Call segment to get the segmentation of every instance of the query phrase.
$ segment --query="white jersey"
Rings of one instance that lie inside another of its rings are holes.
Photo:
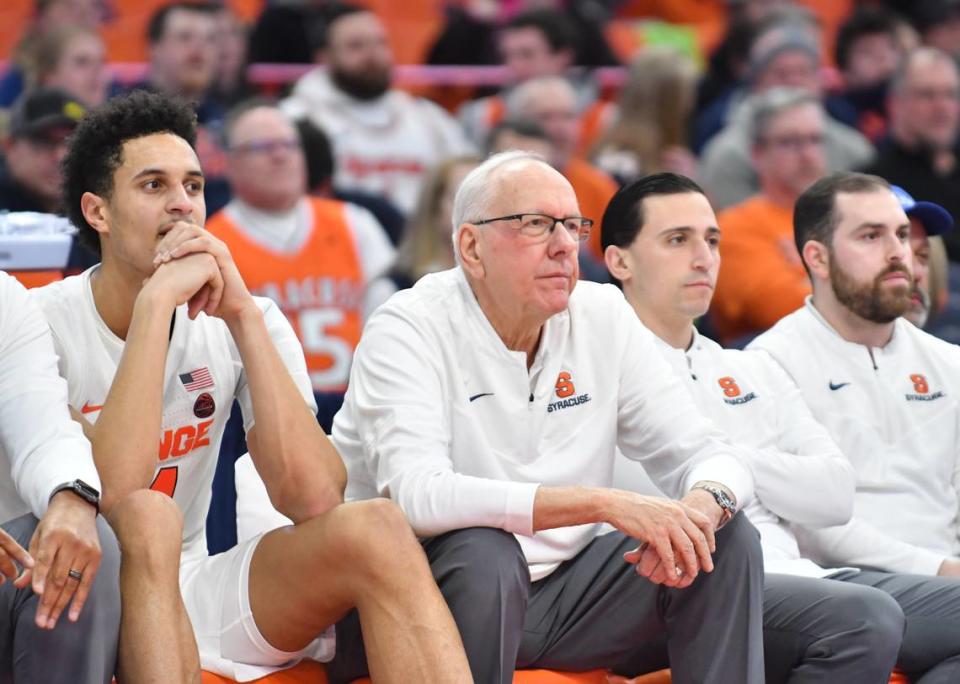
[[[386,197],[407,215],[414,210],[425,175],[437,164],[450,157],[474,152],[456,121],[436,104],[395,89],[372,101],[358,100],[337,89],[323,70],[312,70],[296,83],[290,96],[281,102],[281,108],[293,119],[308,118],[326,133],[333,147],[335,162],[334,185],[344,189],[355,189]]]
[[[769,353],[794,379],[815,416],[827,428],[853,466],[857,477],[854,518],[846,525],[799,534],[801,546],[823,562],[867,566],[888,571],[934,575],[945,557],[960,555],[958,532],[960,477],[958,470],[960,402],[960,348],[925,333],[902,318],[895,321],[893,337],[884,348],[871,348],[845,340],[822,317],[808,298],[804,307],[786,317],[748,346]]]
[[[743,450],[755,479],[755,498],[743,511],[760,533],[766,572],[824,578],[835,569],[823,569],[801,555],[791,525],[820,527],[842,524],[848,521],[852,512],[855,481],[853,469],[827,431],[814,417],[804,402],[797,387],[777,364],[763,355],[723,349],[715,342],[694,332],[693,342],[687,350],[673,348],[658,338],[658,345],[667,360],[691,392],[700,410],[724,430],[735,444],[750,448]],[[618,484],[638,481],[630,464],[619,462],[617,470]]]
[[[12,277],[0,270],[0,524],[29,512],[41,519],[45,513],[50,496],[59,485],[79,479],[100,490],[100,483],[89,445],[77,423],[71,419],[67,407],[67,386],[57,373],[57,360],[47,325],[42,314],[23,286]]]
[[[239,353],[224,321],[200,313],[195,320],[189,320],[186,304],[177,308],[164,371],[162,432],[158,437],[158,456],[152,488],[171,495],[185,516],[182,561],[207,555],[205,525],[222,434],[235,398],[240,402],[246,431],[254,424],[252,401]],[[82,412],[89,421],[95,422],[112,384],[125,344],[102,321],[94,303],[90,279],[97,265],[81,274],[32,291],[49,321],[59,361],[60,374],[67,380],[70,404]],[[269,299],[256,298],[271,338],[307,404],[316,410],[301,348],[286,318]]]
[[[418,536],[431,536],[472,526],[496,527],[516,534],[536,581],[582,550],[598,532],[600,525],[582,525],[533,533],[533,503],[539,485],[611,487],[615,448],[642,462],[658,486],[677,497],[698,480],[717,480],[731,487],[740,502],[749,501],[754,487],[751,473],[717,428],[698,412],[690,397],[656,349],[653,335],[643,326],[616,287],[581,281],[572,294],[568,309],[546,321],[537,353],[528,371],[526,353],[508,350],[483,313],[460,267],[423,277],[413,288],[395,294],[370,317],[356,353],[344,405],[334,420],[333,440],[348,468],[347,499],[388,496],[400,505]]]

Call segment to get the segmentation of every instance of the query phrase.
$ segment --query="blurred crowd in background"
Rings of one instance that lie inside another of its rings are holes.
[[[695,178],[708,192],[722,230],[720,282],[704,327],[726,344],[739,346],[799,306],[811,288],[792,239],[792,203],[814,180],[834,170],[866,170],[902,187],[919,200],[935,201],[960,219],[960,170],[957,155],[960,120],[960,1],[940,0],[854,2],[850,0],[370,0],[352,5],[322,0],[249,0],[167,3],[150,0],[13,0],[0,9],[0,210],[60,214],[60,164],[68,135],[87,110],[130,88],[147,88],[194,102],[200,127],[197,151],[206,179],[207,216],[236,252],[244,238],[287,254],[315,247],[318,253],[285,276],[282,262],[267,268],[254,254],[244,275],[258,292],[272,296],[293,316],[306,300],[352,310],[353,324],[315,316],[297,326],[309,360],[312,346],[328,358],[315,374],[315,390],[339,395],[364,316],[394,290],[410,286],[424,274],[453,266],[450,219],[452,198],[460,179],[487,154],[508,148],[538,151],[573,184],[583,215],[598,222],[617,186],[652,172],[673,171]],[[918,235],[914,255],[929,267],[916,293],[930,331],[960,342],[960,234]],[[30,286],[97,263],[78,243],[66,264],[17,274]],[[597,228],[580,255],[582,278],[606,281]],[[333,224],[350,236],[346,247],[314,244]]]

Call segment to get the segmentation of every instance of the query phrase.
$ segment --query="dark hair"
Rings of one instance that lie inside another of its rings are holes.
[[[897,25],[894,16],[881,8],[869,6],[858,6],[854,13],[842,24],[838,32],[835,48],[835,60],[841,70],[846,69],[854,43],[863,37],[881,34],[886,34],[895,40],[896,36]]]
[[[532,28],[539,30],[547,41],[551,51],[555,53],[568,48],[576,54],[578,47],[578,36],[576,27],[567,14],[559,10],[544,8],[529,11],[517,15],[502,27],[501,32],[505,31]]]
[[[123,144],[130,140],[158,133],[169,133],[184,139],[191,147],[195,147],[196,133],[196,115],[188,104],[177,99],[143,90],[137,90],[117,97],[86,114],[68,140],[68,150],[62,162],[63,194],[67,216],[78,229],[78,240],[96,253],[100,253],[99,235],[84,218],[81,207],[81,198],[86,191],[108,199],[113,191],[113,174],[122,163]]]
[[[369,8],[345,2],[331,2],[323,5],[310,15],[311,19],[307,27],[308,42],[311,52],[315,53],[327,48],[329,44],[331,29],[334,23],[346,16],[360,13],[373,12]]]
[[[836,210],[836,194],[841,193],[866,193],[890,188],[889,182],[878,176],[854,172],[838,172],[821,178],[800,195],[796,202],[793,214],[794,236],[798,252],[802,255],[804,245],[809,241],[814,240],[830,247],[838,221]]]
[[[335,169],[333,152],[329,138],[325,132],[307,118],[295,120],[295,126],[299,133],[306,163],[308,187],[311,191],[315,191],[328,182],[333,175]]]
[[[161,6],[152,14],[147,27],[148,44],[153,45],[163,39],[166,29],[166,25],[169,14],[176,10],[184,10],[214,15],[221,7],[213,2],[205,2],[197,0],[192,2],[188,1],[180,1]]]
[[[643,203],[646,198],[654,196],[692,193],[705,194],[703,189],[693,180],[685,176],[668,172],[663,172],[642,177],[623,187],[614,195],[603,214],[601,226],[601,244],[604,252],[608,246],[628,247],[642,228],[644,222]]]
[[[517,117],[507,117],[494,126],[487,135],[484,148],[489,155],[492,151],[494,145],[501,134],[505,132],[510,132],[522,137],[549,142],[550,138],[542,126],[536,122],[529,119]]]

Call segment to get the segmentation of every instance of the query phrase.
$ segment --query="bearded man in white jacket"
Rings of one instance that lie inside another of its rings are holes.
[[[853,517],[846,524],[822,529],[797,528],[801,549],[819,563],[859,567],[856,581],[882,589],[898,601],[908,621],[902,654],[914,653],[901,667],[921,682],[955,682],[960,674],[960,581],[960,544],[958,514],[960,507],[960,404],[954,387],[960,374],[960,349],[922,331],[901,317],[909,308],[913,282],[909,217],[888,183],[880,177],[854,173],[839,173],[820,179],[799,197],[794,210],[794,238],[813,285],[813,293],[802,306],[752,342],[749,349],[761,350],[776,360],[798,386],[806,402],[854,467],[856,482]]]

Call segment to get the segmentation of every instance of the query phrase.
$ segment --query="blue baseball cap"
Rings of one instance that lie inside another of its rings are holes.
[[[891,189],[905,212],[908,216],[917,218],[921,223],[929,236],[938,236],[950,232],[954,226],[954,221],[950,213],[940,205],[925,201],[917,201],[901,187],[891,184]]]

